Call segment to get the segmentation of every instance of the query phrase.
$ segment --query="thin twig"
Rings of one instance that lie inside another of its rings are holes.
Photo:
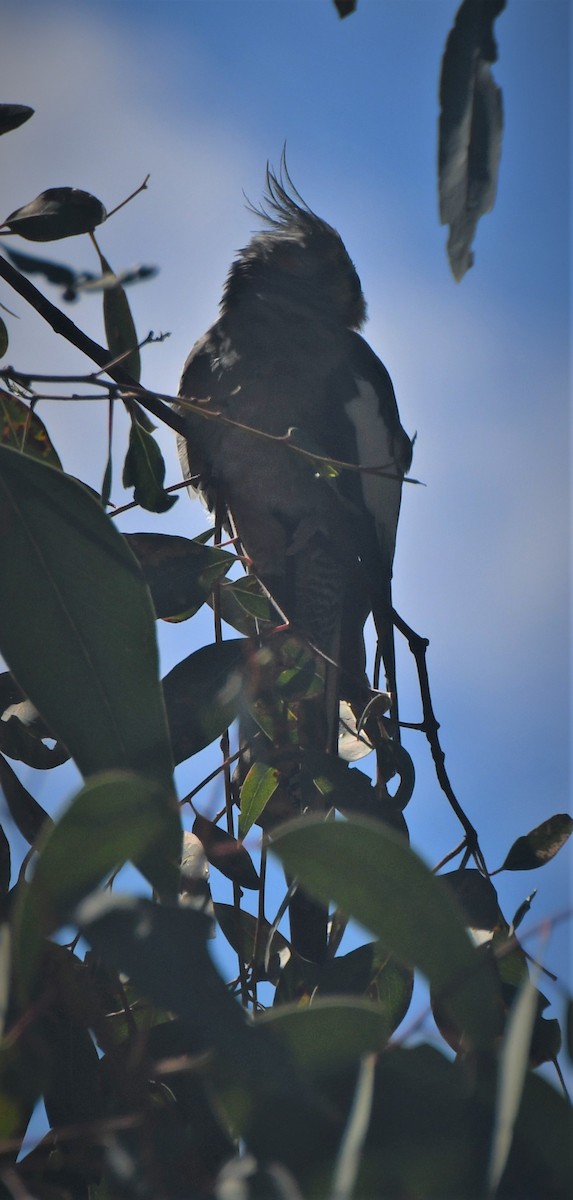
[[[131,193],[127,198],[122,201],[107,213],[106,221],[108,220],[143,191],[147,189],[147,186],[150,176],[149,172],[143,181],[136,190]]]
[[[393,623],[406,639],[415,661],[418,675],[423,716],[422,728],[429,744],[439,784],[465,832],[467,847],[480,869],[487,875],[487,868],[479,845],[477,833],[458,801],[454,792],[445,767],[445,754],[439,741],[438,732],[440,727],[433,710],[426,659],[426,652],[430,641],[418,634],[393,609]]]
[[[4,257],[0,256],[0,275],[18,294],[22,296],[54,330],[104,370],[121,386],[134,393],[133,399],[139,399],[146,408],[176,432],[183,434],[185,430],[185,418],[170,408],[153,393],[139,387],[136,380],[121,366],[110,366],[110,352],[82,331],[59,309],[54,305],[27,279],[10,264]]]

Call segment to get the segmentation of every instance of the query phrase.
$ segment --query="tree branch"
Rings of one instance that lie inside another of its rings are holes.
[[[0,275],[53,329],[57,333],[73,345],[94,362],[122,387],[130,389],[150,412],[176,432],[185,434],[185,418],[159,400],[154,393],[141,388],[135,379],[119,364],[113,365],[113,357],[108,350],[92,339],[75,325],[63,312],[54,305],[27,279],[0,255]]]

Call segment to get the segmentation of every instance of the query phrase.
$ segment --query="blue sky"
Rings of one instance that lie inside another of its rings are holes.
[[[139,332],[171,330],[170,340],[145,352],[144,383],[174,393],[186,353],[214,318],[227,266],[255,225],[242,196],[260,199],[267,158],[277,165],[285,138],[292,179],[312,207],[340,230],[361,277],[369,308],[366,336],[393,376],[403,425],[417,437],[413,473],[427,486],[405,489],[395,568],[395,604],[408,622],[431,640],[429,663],[435,705],[454,789],[478,830],[490,868],[498,867],[513,840],[552,814],[569,809],[569,580],[570,534],[569,425],[570,352],[569,139],[570,5],[564,0],[511,0],[495,25],[500,55],[493,73],[503,89],[505,122],[498,200],[477,231],[475,267],[458,286],[449,274],[437,212],[435,171],[438,65],[458,0],[359,0],[358,12],[342,23],[328,0],[130,0],[56,3],[3,5],[2,68],[3,100],[32,104],[37,114],[25,127],[3,139],[2,217],[49,186],[72,185],[92,191],[111,208],[151,172],[150,189],[101,230],[101,249],[117,269],[142,261],[162,267],[158,279],[129,293]],[[67,469],[99,486],[105,462],[105,417],[95,406],[46,406],[42,410]],[[408,813],[414,845],[432,864],[460,839],[435,779],[421,735],[406,737],[419,779]],[[2,297],[23,319],[13,323],[9,361],[27,370],[85,371],[84,361],[10,297]],[[499,876],[500,899],[507,917],[534,887],[540,888],[529,924],[563,911],[570,903],[570,871],[566,851],[542,872]],[[207,524],[199,505],[182,497],[167,518],[126,516],[122,527],[194,534]],[[201,613],[191,624],[160,630],[163,669],[167,669],[212,635]],[[70,775],[36,778],[28,771],[24,782],[46,804],[62,803],[76,786]],[[87,238],[45,247],[45,255],[95,270]],[[400,650],[401,714],[418,720],[419,708],[412,665]],[[547,963],[566,979],[570,939],[562,923],[544,952]],[[70,313],[81,326],[102,340],[99,302],[90,297]],[[211,752],[179,769],[180,787],[188,789],[212,763]],[[160,433],[171,483],[180,477],[170,433]]]

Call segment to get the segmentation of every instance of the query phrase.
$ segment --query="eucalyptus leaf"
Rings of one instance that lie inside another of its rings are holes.
[[[478,1046],[489,1046],[501,1027],[499,987],[492,963],[473,947],[463,927],[462,915],[441,884],[399,836],[381,824],[366,820],[324,822],[308,817],[282,826],[271,835],[271,847],[291,875],[296,876],[311,896],[324,902],[333,901],[349,915],[374,932],[386,948],[399,962],[421,969],[456,1024]]]
[[[28,240],[41,242],[56,240],[91,232],[106,219],[106,211],[102,203],[93,195],[80,189],[69,187],[48,188],[32,201],[12,212],[3,223],[12,232]]]
[[[18,684],[48,724],[50,730],[66,746],[84,775],[111,768],[132,769],[158,781],[167,789],[172,788],[172,761],[163,700],[159,683],[154,616],[149,595],[136,560],[100,506],[82,486],[55,469],[6,447],[0,449],[0,646]]]

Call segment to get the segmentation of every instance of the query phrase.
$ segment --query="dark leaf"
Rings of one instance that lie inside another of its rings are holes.
[[[196,541],[173,535],[149,533],[124,534],[129,545],[139,562],[146,582],[150,590],[157,618],[183,620],[191,616],[200,608],[212,591],[215,584],[233,565],[234,556],[224,551],[202,545]]]
[[[49,1082],[44,1094],[44,1101],[49,1122],[54,1128],[97,1120],[104,1116],[100,1060],[89,1030],[70,1018],[64,1007],[51,1011],[49,1025],[50,1046],[52,1057]]]
[[[242,844],[225,831],[202,815],[197,813],[192,832],[200,839],[209,862],[240,887],[258,890],[260,881],[250,856]]]
[[[496,890],[490,881],[474,869],[459,869],[437,876],[454,894],[465,916],[468,925],[471,929],[483,931],[493,931],[499,922],[499,908]]]
[[[159,683],[154,612],[139,567],[120,533],[86,490],[61,472],[7,448],[0,446],[0,647],[20,686],[71,753],[84,776],[115,767],[134,770],[160,782],[167,790],[172,786],[172,765],[163,700]]]
[[[5,355],[9,344],[9,338],[7,328],[4,321],[0,317],[0,358]]]
[[[353,13],[357,7],[357,0],[334,0],[334,3],[340,17],[342,19]]]
[[[241,837],[245,837],[250,828],[258,819],[277,788],[279,781],[279,776],[277,770],[261,762],[254,762],[247,774],[241,787],[240,798],[239,833]]]
[[[382,818],[380,799],[369,776],[337,757],[314,751],[305,753],[302,771],[302,785],[310,801],[309,788],[317,790],[329,806],[334,807],[346,815],[356,814],[370,816],[377,820]]]
[[[245,963],[253,963],[257,979],[269,978],[273,983],[277,980],[282,966],[291,954],[290,944],[278,930],[273,933],[271,943],[271,925],[266,920],[258,918],[243,910],[238,913],[235,907],[231,905],[216,903],[214,907],[216,919],[225,936],[232,947]],[[268,960],[268,972],[265,968],[265,960]]]
[[[69,759],[69,753],[63,745],[57,742],[52,748],[46,745],[42,739],[54,740],[53,735],[40,717],[37,711],[18,686],[9,672],[0,673],[0,751],[9,757],[39,769],[48,769],[60,765]]]
[[[0,754],[0,785],[11,816],[22,837],[32,846],[44,826],[52,826],[52,820],[43,808],[27,790],[4,758]]]
[[[442,224],[449,224],[448,254],[453,275],[459,281],[473,262],[471,247],[480,217],[493,209],[496,194],[503,122],[501,92],[494,82],[489,64],[497,60],[497,51],[493,34],[493,23],[505,6],[505,0],[463,0],[447,42],[442,64],[440,84],[439,165],[440,217]]]
[[[379,943],[369,943],[327,962],[320,967],[316,982],[320,994],[346,994],[361,995],[377,1002],[381,1008],[392,1032],[399,1025],[409,1008],[413,989],[413,971],[392,959]]]
[[[539,1010],[535,1020],[531,1038],[530,1055],[529,1063],[534,1069],[546,1062],[555,1061],[561,1049],[562,1043],[561,1031],[559,1022],[556,1018],[550,1019],[544,1018]]]
[[[487,1045],[499,1030],[500,1006],[498,986],[492,964],[471,945],[458,910],[445,889],[403,841],[384,825],[363,819],[344,822],[324,822],[307,817],[292,822],[273,833],[270,844],[288,872],[297,877],[312,896],[325,902],[333,899],[343,911],[374,932],[390,953],[404,965],[417,967],[425,974],[459,1029],[463,1029],[476,1045]]]
[[[137,335],[127,296],[118,280],[115,285],[104,288],[103,302],[104,323],[108,347],[115,359],[125,355],[122,359],[122,365],[139,383],[141,371],[141,363]],[[113,277],[114,273],[109,264],[98,248],[98,252],[103,276]]]
[[[566,1045],[569,1058],[573,1063],[573,1000],[570,996],[567,1001],[566,1022]]]
[[[34,974],[42,939],[70,918],[76,905],[95,888],[117,866],[128,860],[140,865],[158,890],[168,893],[174,875],[178,891],[181,836],[178,808],[174,799],[152,780],[126,772],[112,772],[93,776],[55,824],[44,831],[30,885],[21,892],[17,903],[15,944],[22,987],[28,986]]]
[[[11,447],[61,470],[62,464],[49,436],[45,426],[32,408],[10,393],[0,389],[0,444]]]
[[[77,290],[81,292],[95,292],[121,288],[153,278],[158,274],[158,268],[153,266],[138,265],[115,273],[110,269],[99,277],[87,274],[82,274],[77,283]]]
[[[562,847],[568,839],[573,829],[573,819],[567,814],[556,814],[514,842],[500,870],[531,870],[542,866],[553,858]]]
[[[145,430],[136,418],[132,416],[129,444],[123,470],[123,483],[126,488],[134,487],[134,501],[149,511],[161,513],[168,511],[178,498],[167,493],[163,487],[165,475],[165,465],[161,450],[151,434]]]
[[[107,510],[110,500],[113,475],[113,458],[111,450],[111,443],[109,442],[109,448],[108,457],[102,481],[101,494],[101,504],[103,509]]]
[[[537,893],[537,889],[534,889],[517,908],[512,920],[512,927],[514,931],[519,927],[525,917],[530,910],[532,902]]]
[[[230,725],[239,714],[242,704],[242,670],[247,642],[243,639],[235,639],[203,647],[175,666],[163,680],[163,688],[171,736],[174,761],[180,763],[208,745]]]
[[[80,189],[68,187],[49,188],[32,201],[11,213],[4,223],[12,232],[28,240],[43,242],[55,240],[90,232],[106,219],[106,211],[103,205],[96,197]]]
[[[3,828],[0,825],[0,896],[6,896],[10,888],[11,868],[11,863],[10,846]],[[2,1007],[0,1004],[0,1022],[2,1018]],[[2,989],[2,985],[0,985],[0,992]]]
[[[384,1052],[391,1032],[385,1016],[379,1006],[355,997],[316,997],[309,1006],[290,1005],[268,1010],[257,1017],[257,1025],[272,1028],[275,1033],[286,1040],[300,1069],[313,1075],[327,1076],[338,1071],[341,1067],[356,1061],[364,1054],[372,1052]]]
[[[0,135],[4,134],[17,128],[31,118],[35,110],[27,105],[3,103],[0,106]]]
[[[255,1048],[253,1032],[240,1007],[233,999],[220,978],[207,952],[208,920],[202,915],[187,908],[161,907],[143,899],[99,896],[84,902],[77,914],[78,922],[86,938],[108,964],[128,974],[133,985],[164,1009],[177,1013],[192,1034],[199,1051],[214,1048],[220,1057],[222,1070],[234,1077],[252,1076],[256,1063],[250,1056]]]
[[[64,289],[64,299],[71,300],[76,298],[79,275],[67,265],[36,257],[16,251],[5,246],[5,252],[16,268],[27,275],[37,274],[43,277],[49,282]]]

